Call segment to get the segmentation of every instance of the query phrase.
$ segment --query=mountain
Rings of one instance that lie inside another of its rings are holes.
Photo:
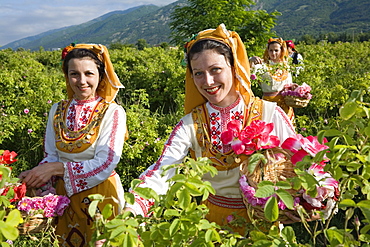
[[[107,45],[116,42],[135,44],[138,39],[145,39],[148,44],[154,45],[169,41],[170,27],[169,29],[170,14],[176,5],[186,3],[186,0],[181,0],[163,7],[159,7],[154,5],[143,5],[123,11],[114,11],[82,24],[53,30],[12,42],[0,48],[2,49],[9,48],[16,49],[21,47],[25,49],[36,50],[41,46],[46,50],[63,47],[72,42],[99,43]],[[344,32],[351,33],[370,32],[370,0],[364,0],[255,0],[256,4],[251,8],[255,10],[263,9],[268,12],[279,11],[282,15],[277,18],[277,24],[274,29],[278,36],[288,39],[295,39],[299,40],[302,35],[313,35],[324,34],[332,32],[337,33]]]
[[[303,35],[309,34],[311,35],[326,34],[330,32],[338,33],[343,32],[351,33],[370,32],[370,0],[282,0],[264,1],[260,0],[255,6],[262,8],[269,12],[276,10],[283,14],[277,18],[277,24],[274,29],[279,36],[283,37],[299,39]]]

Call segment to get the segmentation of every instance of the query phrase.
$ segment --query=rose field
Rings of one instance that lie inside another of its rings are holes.
[[[247,224],[248,238],[232,233],[205,219],[207,208],[199,202],[215,191],[201,179],[203,173],[214,172],[206,159],[197,160],[186,159],[183,164],[173,165],[180,173],[171,180],[173,184],[166,196],[158,196],[151,189],[135,191],[142,196],[156,199],[152,216],[147,218],[131,216],[127,213],[112,216],[110,207],[105,208],[100,215],[95,214],[97,202],[104,199],[104,195],[93,195],[89,212],[95,219],[96,232],[93,240],[106,239],[107,246],[316,246],[370,246],[370,48],[370,42],[333,44],[323,41],[314,45],[298,44],[297,49],[304,56],[304,68],[292,81],[300,85],[306,82],[311,88],[312,97],[306,108],[295,108],[297,132],[305,137],[314,135],[321,143],[325,138],[327,149],[314,157],[306,157],[296,164],[296,174],[303,174],[312,163],[319,162],[325,154],[327,159],[324,171],[338,181],[339,194],[335,201],[335,208],[326,219],[310,222],[304,221],[288,225],[281,230],[274,224],[266,224],[268,231],[261,231],[252,223]],[[140,50],[129,46],[110,50],[110,55],[116,72],[125,88],[120,90],[116,101],[125,108],[127,116],[127,125],[130,137],[125,143],[121,160],[115,170],[121,177],[125,191],[138,184],[136,178],[159,157],[164,143],[173,127],[183,115],[185,69],[181,64],[183,49],[153,47]],[[49,110],[53,104],[66,97],[65,82],[61,68],[61,51],[32,51],[0,49],[0,82],[1,86],[0,103],[0,150],[15,151],[17,161],[11,162],[1,153],[0,187],[15,181],[18,174],[37,165],[43,156],[43,139]],[[22,219],[11,198],[2,192],[0,196],[0,246],[50,246],[51,241],[57,247],[51,223],[44,233],[20,234],[19,229]],[[313,194],[318,193],[310,176],[302,176],[298,184]],[[258,98],[262,95],[256,81],[252,81],[252,89]],[[132,196],[128,192],[124,199],[132,201]],[[273,211],[266,219],[275,219]],[[234,224],[244,224],[236,219]]]

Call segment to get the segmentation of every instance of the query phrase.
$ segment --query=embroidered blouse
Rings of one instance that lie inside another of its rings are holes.
[[[153,189],[159,194],[165,194],[169,186],[166,181],[174,175],[175,170],[170,170],[165,176],[161,176],[161,167],[170,164],[180,164],[188,153],[190,149],[195,151],[196,157],[200,157],[202,152],[197,140],[192,115],[191,113],[182,118],[173,130],[165,144],[163,151],[157,162],[152,165],[138,177],[144,182],[139,187],[148,187]],[[208,102],[206,104],[210,119],[209,123],[210,135],[214,146],[224,153],[232,149],[230,145],[223,145],[220,139],[221,134],[226,128],[228,122],[232,120],[238,120],[243,122],[245,106],[244,101],[239,98],[235,103],[225,108],[218,107]],[[238,181],[240,176],[238,167],[232,169],[223,171],[219,171],[215,177],[205,175],[203,179],[210,182],[218,195],[230,198],[241,198]],[[263,112],[262,120],[268,122],[273,122],[275,127],[271,135],[276,135],[283,141],[290,136],[294,134],[294,128],[287,116],[280,107],[277,107],[275,103],[263,101]],[[135,214],[140,214],[146,216],[153,201],[143,199],[134,193],[135,197],[135,201],[134,205],[125,205],[134,210]]]
[[[63,178],[65,183],[65,188],[69,196],[91,188],[106,180],[113,173],[115,168],[119,161],[122,151],[126,129],[126,114],[123,108],[115,103],[101,103],[105,101],[99,96],[93,99],[84,101],[73,99],[70,101],[63,101],[53,105],[49,113],[49,117],[46,130],[44,148],[45,157],[39,164],[54,162],[63,162],[65,171]]]

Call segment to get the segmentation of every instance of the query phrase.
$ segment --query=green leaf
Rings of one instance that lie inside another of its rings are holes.
[[[19,235],[19,232],[17,228],[13,226],[9,225],[2,221],[0,221],[0,230],[3,235],[6,239],[13,240],[17,239]]]
[[[188,191],[186,190],[181,190],[183,191],[179,191],[176,193],[178,197],[179,206],[183,209],[186,209],[191,202],[191,197]]]
[[[124,198],[127,203],[131,205],[133,205],[135,202],[135,198],[134,194],[133,194],[129,192],[125,192],[124,194]]]
[[[335,228],[332,228],[325,230],[326,235],[328,238],[330,242],[333,246],[337,246],[337,244],[343,244],[343,232],[344,234],[343,230],[339,230]]]
[[[185,175],[181,174],[178,174],[174,175],[171,179],[171,181],[178,182],[185,182],[187,179]]]
[[[7,217],[5,222],[6,222],[7,225],[14,227],[18,226],[18,225],[21,221],[22,219],[20,211],[16,209],[15,209],[11,211],[10,211]]]
[[[296,238],[295,233],[292,227],[290,226],[286,226],[282,229],[281,233],[283,237],[288,243],[292,244],[296,242]]]
[[[105,226],[106,228],[111,229],[118,227],[122,225],[126,224],[125,221],[118,219],[113,219],[109,221],[105,224]]]
[[[282,189],[291,189],[292,187],[290,183],[286,181],[278,181],[276,184],[276,186]]]
[[[105,197],[103,195],[99,194],[92,194],[87,197],[91,200],[96,200],[103,201]]]
[[[261,187],[256,190],[255,197],[263,198],[268,197],[274,194],[275,192],[275,187],[270,185],[266,185],[266,186]]]
[[[198,228],[201,230],[208,229],[210,229],[212,226],[208,220],[204,219],[203,219],[201,220],[200,220]]]
[[[112,208],[113,208],[112,204],[109,203],[105,205],[103,209],[102,214],[105,219],[107,219],[111,216],[113,212]]]
[[[370,222],[370,201],[368,200],[365,200],[358,202],[357,205],[361,210],[367,220]]]
[[[188,191],[192,196],[201,196],[202,194],[200,190],[193,184],[187,183],[184,184],[184,185]]]
[[[154,190],[150,188],[146,188],[136,187],[134,190],[137,194],[145,199],[153,199],[157,201],[159,201],[159,199],[158,195]]]
[[[370,235],[368,234],[361,234],[359,237],[359,239],[360,241],[369,243],[370,241]]]
[[[370,137],[370,126],[367,126],[364,130],[364,134],[368,137]]]
[[[277,201],[276,197],[271,196],[267,201],[265,205],[264,212],[265,216],[269,221],[273,222],[277,220],[279,215],[279,210]]]
[[[247,168],[249,173],[253,173],[256,167],[261,161],[262,160],[266,159],[264,155],[260,153],[256,153],[254,154],[249,157],[248,164]]]
[[[137,246],[137,237],[135,237],[130,234],[125,234],[124,237],[123,243],[123,247],[132,247]]]
[[[166,218],[176,217],[179,216],[179,212],[177,210],[173,209],[167,209],[166,211],[165,209],[163,216]]]
[[[91,202],[88,208],[89,215],[90,215],[93,219],[97,211],[97,207],[99,202],[98,200],[95,200]]]
[[[143,182],[142,180],[138,179],[133,179],[131,182],[131,188],[135,188]]]
[[[328,130],[327,130],[323,133],[325,133],[324,135],[328,137],[335,136],[341,136],[344,134],[340,131],[335,129],[330,129]]]
[[[212,242],[212,238],[213,232],[211,229],[208,229],[206,232],[205,237],[205,241],[208,242]]]
[[[274,183],[270,181],[265,180],[260,182],[259,182],[257,186],[260,188],[261,187],[271,185],[269,186],[274,186]]]
[[[169,231],[170,236],[174,236],[178,231],[179,230],[181,225],[181,221],[179,219],[175,219],[175,221],[174,219],[170,226]]]
[[[342,199],[344,200],[340,201],[338,206],[339,208],[352,207],[356,207],[356,203],[353,200],[349,199]]]
[[[291,194],[285,190],[283,189],[278,189],[276,192],[276,193],[279,197],[289,209],[293,209],[294,205],[294,200]]]
[[[347,163],[346,166],[346,167],[349,172],[353,172],[358,170],[358,169],[362,167],[362,164],[355,162],[349,162],[351,163]]]
[[[121,241],[120,238],[125,235],[126,230],[126,226],[122,225],[119,226],[113,229],[110,233],[110,237],[111,239],[115,239],[116,242],[120,242]]]
[[[339,113],[340,117],[345,120],[349,120],[351,117],[355,115],[358,104],[355,102],[348,102],[341,107],[340,106]]]

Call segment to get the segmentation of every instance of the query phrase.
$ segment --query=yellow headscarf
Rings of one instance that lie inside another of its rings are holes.
[[[220,24],[216,29],[210,29],[199,32],[194,39],[188,42],[185,47],[186,49],[186,53],[188,53],[193,45],[200,40],[208,39],[218,41],[227,45],[231,49],[234,60],[234,64],[232,66],[235,71],[235,76],[234,81],[236,90],[240,92],[247,106],[251,102],[253,101],[254,96],[251,90],[250,79],[250,69],[246,49],[240,37],[236,32],[227,30],[224,24]],[[190,113],[193,108],[206,102],[207,101],[199,92],[195,85],[188,65],[186,71],[185,94],[185,114]]]
[[[286,62],[289,54],[288,53],[286,42],[281,38],[269,38],[267,46],[264,52],[263,59],[265,61],[269,61],[269,56],[268,52],[270,43],[275,42],[276,42],[281,45],[281,50],[280,59],[285,62]]]
[[[115,72],[109,56],[108,49],[104,45],[98,44],[77,44],[68,46],[63,49],[62,58],[64,58],[66,54],[74,49],[87,49],[93,51],[97,55],[98,59],[104,63],[105,67],[105,75],[102,80],[99,84],[97,90],[98,95],[104,98],[106,102],[110,103],[110,102],[114,101],[115,97],[118,92],[119,88],[124,88],[120,81]],[[68,97],[69,99],[73,98],[74,93],[69,83],[68,76],[69,75],[65,74],[67,91]]]

